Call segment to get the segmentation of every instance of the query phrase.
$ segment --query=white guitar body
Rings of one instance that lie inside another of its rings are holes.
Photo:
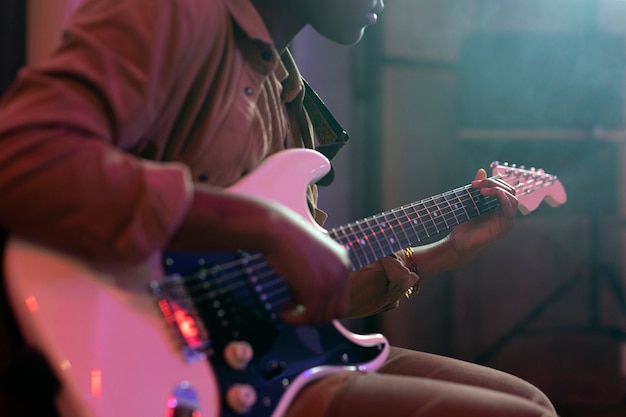
[[[164,279],[158,253],[151,264],[135,268],[91,264],[12,236],[7,245],[4,263],[8,297],[19,325],[29,345],[39,349],[46,357],[62,383],[62,392],[58,399],[58,408],[63,417],[172,417],[183,409],[195,410],[194,417],[218,417],[232,412],[226,409],[218,380],[208,360],[186,361],[148,287],[150,281]],[[304,191],[308,185],[328,172],[330,164],[320,153],[299,149],[276,154],[250,176],[233,187],[231,191],[277,201],[289,207],[311,222]],[[271,405],[271,416],[281,416],[300,388],[308,382],[327,374],[344,370],[376,370],[386,358],[389,346],[382,335],[361,336],[350,333],[337,322],[332,325],[348,339],[361,345],[382,347],[380,354],[372,361],[357,365],[341,365],[318,366],[292,380],[281,396],[280,403]]]
[[[65,417],[144,416],[165,416],[169,398],[174,395],[178,385],[187,381],[202,393],[202,416],[217,417],[220,402],[215,378],[210,367],[204,362],[186,364],[172,339],[147,287],[151,277],[148,271],[126,271],[128,280],[136,280],[138,285],[133,289],[122,289],[115,285],[116,277],[77,260],[21,240],[13,239],[9,244],[5,261],[7,288],[17,320],[28,343],[43,352],[61,380],[62,390],[58,402],[59,413]]]

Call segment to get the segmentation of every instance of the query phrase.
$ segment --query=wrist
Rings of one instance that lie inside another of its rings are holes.
[[[419,269],[413,248],[409,246],[402,250],[405,258],[405,265],[407,269],[417,277],[417,278],[414,284],[406,290],[405,295],[407,298],[411,299],[419,292],[420,286],[420,280]]]

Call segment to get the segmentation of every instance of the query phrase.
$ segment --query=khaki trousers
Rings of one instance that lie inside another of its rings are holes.
[[[306,386],[296,397],[285,417],[454,417],[458,416],[467,417],[543,417],[556,416],[555,409],[545,395],[530,383],[509,374],[475,364],[426,353],[391,347],[390,357],[377,373],[344,372],[325,377]]]

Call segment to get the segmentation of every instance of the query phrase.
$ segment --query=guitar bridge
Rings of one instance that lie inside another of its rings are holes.
[[[210,349],[210,341],[206,330],[184,287],[182,279],[179,275],[171,275],[160,281],[154,281],[149,285],[156,300],[156,303],[181,350],[184,360],[189,363],[206,359]]]

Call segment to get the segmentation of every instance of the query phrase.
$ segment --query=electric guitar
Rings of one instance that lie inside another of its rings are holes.
[[[146,264],[136,267],[88,262],[11,235],[6,247],[4,265],[8,298],[27,343],[44,354],[59,377],[63,387],[57,403],[62,417],[166,416],[225,417],[244,415],[281,417],[299,390],[307,383],[332,373],[343,371],[375,371],[387,357],[389,346],[383,334],[358,335],[347,330],[338,320],[323,326],[289,326],[277,319],[278,308],[289,296],[286,285],[257,253],[157,254]],[[319,228],[348,250],[354,270],[498,207],[498,202],[468,185],[328,231]],[[303,220],[315,224],[309,213],[304,192],[309,185],[329,172],[330,164],[321,154],[303,148],[277,153],[227,191],[271,199],[299,213]],[[493,164],[493,174],[516,188],[522,214],[532,211],[544,201],[555,207],[566,202],[565,190],[557,178],[540,171]],[[289,171],[289,182],[285,181],[284,173]]]

